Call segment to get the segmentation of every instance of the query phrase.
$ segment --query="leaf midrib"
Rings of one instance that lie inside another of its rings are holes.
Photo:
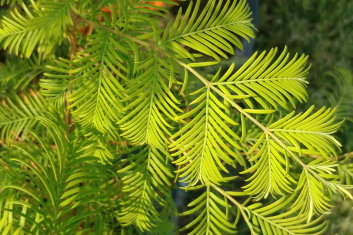
[[[212,27],[204,29],[198,31],[188,32],[189,33],[179,35],[169,39],[164,42],[165,43],[169,43],[167,42],[178,40],[178,39],[194,35],[196,34],[200,34],[209,31],[216,30],[220,28],[223,28],[229,26],[238,24],[242,24],[251,23],[251,22],[247,20],[243,20],[241,21],[237,21],[221,25],[219,25]]]
[[[157,78],[158,70],[157,65],[158,67],[158,61],[155,61],[154,66],[154,75],[152,79],[152,86],[150,95],[151,95],[150,101],[149,108],[148,118],[146,128],[146,142],[150,142],[147,140],[149,140],[148,136],[150,131],[149,132],[150,126],[150,121],[152,117],[153,105],[153,104],[155,93],[156,80],[159,78]]]
[[[100,60],[100,64],[102,68],[100,69],[99,74],[99,79],[96,102],[94,108],[95,106],[93,113],[94,113],[93,120],[96,118],[97,109],[99,105],[98,104],[98,103],[100,99],[102,85],[101,85],[103,77],[102,74],[104,70],[103,68],[105,67],[104,60],[106,52],[108,45],[110,34],[109,32],[104,43],[104,46],[102,51],[102,55]]]
[[[332,132],[323,132],[315,131],[299,130],[282,129],[269,129],[270,131],[277,132],[282,132],[295,133],[310,134],[317,135],[321,135],[326,137],[331,138],[330,134],[334,133]]]
[[[308,83],[304,78],[296,77],[283,77],[279,78],[266,78],[256,79],[252,79],[237,81],[219,82],[215,82],[211,84],[216,85],[231,85],[247,83],[257,82],[268,81],[272,82],[273,81],[290,80],[294,80],[299,81],[304,83]]]
[[[207,138],[208,132],[208,121],[209,117],[208,113],[209,105],[209,95],[210,89],[211,88],[207,87],[207,91],[205,107],[205,124],[204,137],[202,149],[201,154],[200,166],[199,179],[203,180],[201,179],[203,178],[201,174],[202,174],[202,168],[203,162],[205,155],[205,150]]]

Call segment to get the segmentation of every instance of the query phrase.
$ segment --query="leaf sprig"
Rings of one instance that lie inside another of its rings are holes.
[[[4,234],[39,234],[46,233],[65,234],[112,233],[133,234],[142,233],[171,234],[176,232],[170,222],[176,215],[170,190],[177,188],[196,195],[182,214],[189,220],[181,230],[193,234],[234,234],[245,222],[251,234],[322,234],[327,223],[322,215],[330,211],[334,196],[339,194],[352,199],[350,181],[351,166],[339,162],[337,158],[341,145],[334,136],[346,114],[349,94],[344,88],[351,82],[349,74],[341,69],[335,74],[339,79],[343,96],[332,99],[339,108],[313,107],[299,111],[298,105],[307,101],[307,76],[310,66],[306,55],[290,54],[286,46],[280,54],[277,48],[255,53],[242,64],[221,68],[220,61],[235,53],[234,48],[242,49],[244,41],[255,37],[249,6],[245,0],[208,0],[204,7],[201,0],[186,2],[186,7],[179,7],[176,16],[171,15],[168,6],[179,5],[178,1],[161,0],[165,7],[155,5],[153,1],[132,0],[74,1],[47,1],[35,0],[19,5],[17,1],[1,0],[0,4],[11,4],[11,8],[1,22],[0,37],[2,48],[13,54],[30,58],[25,60],[14,57],[5,63],[13,66],[1,70],[6,76],[0,79],[1,90],[0,117],[0,175],[4,175],[4,181],[0,186],[0,231]],[[14,142],[18,148],[10,147]]]

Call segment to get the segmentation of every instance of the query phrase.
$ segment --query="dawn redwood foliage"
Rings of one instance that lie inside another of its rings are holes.
[[[308,100],[306,77],[310,67],[306,55],[291,55],[287,48],[256,52],[243,63],[237,61],[226,66],[222,62],[238,50],[242,50],[244,42],[255,37],[249,6],[245,0],[172,1],[108,0],[95,1],[91,0],[34,0],[28,1],[0,0],[7,10],[1,21],[0,32],[1,47],[6,50],[6,60],[0,70],[0,165],[0,231],[4,234],[150,234],[236,234],[238,227],[245,224],[251,234],[321,234],[327,225],[324,214],[330,211],[334,197],[339,194],[351,199],[349,180],[342,180],[338,171],[340,144],[333,135],[342,123],[335,120],[336,108],[312,107],[306,110],[298,110],[297,105]],[[172,190],[183,190],[189,197],[187,207],[178,214],[172,195]],[[178,227],[174,222],[177,216],[184,216],[185,224]],[[337,71],[338,76],[351,76],[344,71]],[[174,15],[169,12],[171,8],[180,10]]]

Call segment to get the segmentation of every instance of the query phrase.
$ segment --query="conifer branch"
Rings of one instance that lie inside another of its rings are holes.
[[[210,82],[194,69],[188,65],[181,61],[177,59],[175,59],[181,66],[185,68],[193,74],[207,87],[208,87],[213,90],[237,110],[245,116],[257,126],[263,130],[265,134],[268,134],[272,138],[294,158],[304,169],[308,168],[306,164],[302,161],[288,148],[286,144],[282,141],[268,128],[262,124],[248,113],[236,103],[220,90],[217,88]]]

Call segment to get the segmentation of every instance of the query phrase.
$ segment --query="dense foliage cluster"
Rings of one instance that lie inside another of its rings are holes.
[[[343,96],[332,97],[332,103],[337,104],[337,108],[317,107],[312,106],[306,110],[297,110],[298,105],[307,101],[307,75],[310,68],[306,55],[291,55],[286,47],[282,51],[277,48],[255,53],[242,64],[236,63],[222,68],[221,62],[235,53],[235,48],[241,50],[245,41],[255,37],[249,6],[245,0],[172,1],[110,0],[93,1],[67,0],[56,1],[36,0],[25,1],[1,0],[1,5],[7,5],[7,12],[0,22],[0,46],[6,50],[6,60],[0,68],[0,178],[0,231],[4,234],[170,234],[178,232],[192,234],[235,234],[243,222],[252,234],[321,234],[326,228],[325,214],[330,211],[334,197],[338,195],[353,199],[350,192],[353,168],[339,157],[341,145],[334,136],[346,114],[344,106],[347,93]],[[179,228],[174,223],[177,213],[172,194],[172,190],[184,190],[191,200],[182,214],[187,222]],[[344,69],[332,73],[341,83],[341,91],[352,85],[352,75]],[[217,68],[210,74],[205,68],[210,67]],[[176,14],[171,14],[171,9],[177,9]]]

